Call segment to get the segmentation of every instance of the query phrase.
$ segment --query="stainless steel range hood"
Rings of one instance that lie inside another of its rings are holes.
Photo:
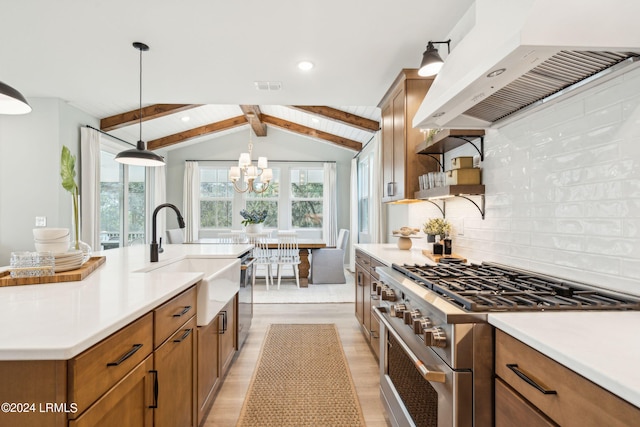
[[[605,3],[589,0],[477,0],[475,6],[475,25],[453,49],[431,87],[413,120],[413,127],[427,128],[474,129],[496,126],[507,118],[564,94],[573,89],[601,79],[605,75],[610,75],[628,65],[640,63],[640,32],[637,28],[637,20],[640,15],[640,2],[625,0],[611,0]]]

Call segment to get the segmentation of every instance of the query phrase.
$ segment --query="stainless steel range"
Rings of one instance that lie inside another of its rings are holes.
[[[381,302],[372,310],[381,324],[380,356],[381,394],[393,426],[490,426],[493,422],[493,330],[486,320],[489,312],[511,311],[584,310],[640,310],[640,299],[548,276],[493,263],[463,264],[453,258],[434,266],[395,265],[376,269],[381,281],[374,286]]]

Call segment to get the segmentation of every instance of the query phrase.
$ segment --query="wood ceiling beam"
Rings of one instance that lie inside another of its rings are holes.
[[[190,109],[201,106],[200,104],[155,104],[142,108],[142,120],[143,122]],[[104,118],[100,122],[100,129],[105,132],[117,129],[138,123],[140,118],[140,110],[136,109],[131,111]]]
[[[239,105],[244,114],[247,120],[251,125],[253,130],[257,137],[263,137],[267,136],[267,128],[266,124],[261,121],[261,116],[262,114],[259,105]]]
[[[162,148],[199,137],[215,133],[241,126],[247,123],[246,117],[244,115],[205,125],[199,127],[150,141],[147,144],[147,150],[153,150]]]
[[[275,117],[263,114],[261,117],[262,121],[267,124],[296,133],[327,141],[339,146],[353,150],[358,151],[362,150],[362,144],[359,142],[345,138],[332,134],[311,128],[285,120]]]
[[[380,122],[359,116],[344,111],[325,106],[290,106],[288,107],[315,115],[350,126],[369,132],[377,132],[380,128]]]

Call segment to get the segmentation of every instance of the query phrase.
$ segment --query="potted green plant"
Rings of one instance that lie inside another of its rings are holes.
[[[268,213],[266,209],[262,211],[254,210],[249,211],[245,209],[240,211],[240,215],[244,218],[241,222],[246,228],[246,233],[258,233],[262,231],[262,225],[265,221]]]
[[[444,240],[448,236],[451,231],[451,226],[449,222],[445,219],[437,218],[431,218],[423,225],[423,229],[424,233],[428,235],[428,242],[435,242],[435,237],[436,235],[440,236],[440,240]]]
[[[72,243],[71,247],[76,250],[81,250],[85,255],[85,260],[88,259],[91,253],[91,247],[80,239],[80,224],[79,207],[80,201],[79,188],[75,180],[76,174],[75,167],[76,157],[72,155],[68,147],[67,146],[63,146],[61,154],[60,167],[60,174],[62,181],[62,187],[71,194],[73,203],[73,212],[74,240]]]

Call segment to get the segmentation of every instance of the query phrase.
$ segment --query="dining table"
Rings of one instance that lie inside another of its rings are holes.
[[[309,274],[310,270],[309,253],[310,249],[318,249],[328,247],[325,241],[319,238],[298,238],[297,241],[300,259],[299,272],[300,287],[308,287],[309,283]],[[229,244],[229,240],[218,238],[201,238],[187,243],[200,244]],[[267,238],[266,241],[269,249],[278,249],[278,238]]]

